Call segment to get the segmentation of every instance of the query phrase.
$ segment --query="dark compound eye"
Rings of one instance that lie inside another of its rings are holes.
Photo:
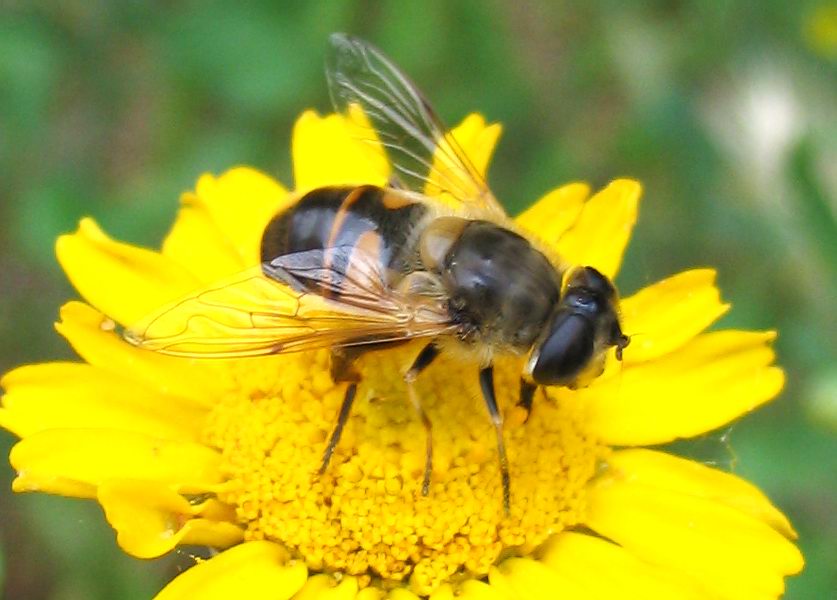
[[[594,326],[587,317],[566,310],[559,312],[553,322],[551,332],[540,346],[537,360],[532,371],[532,377],[538,383],[544,385],[561,385],[572,381],[592,359],[594,348]]]

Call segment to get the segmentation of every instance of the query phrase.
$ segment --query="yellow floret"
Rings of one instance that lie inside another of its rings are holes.
[[[248,538],[278,541],[305,560],[312,569],[363,576],[361,583],[377,580],[385,587],[408,578],[415,592],[427,594],[455,575],[484,576],[499,556],[531,551],[552,535],[583,520],[583,489],[606,450],[586,433],[579,409],[568,392],[563,397],[538,395],[531,418],[525,422],[515,398],[504,391],[517,389],[520,361],[499,363],[496,372],[500,406],[507,418],[504,432],[510,463],[512,492],[510,513],[505,515],[494,432],[476,382],[476,367],[443,356],[423,373],[416,385],[421,401],[433,424],[434,463],[429,495],[421,495],[426,435],[410,404],[400,374],[417,351],[414,345],[403,349],[370,353],[359,362],[364,376],[349,420],[325,474],[318,475],[322,454],[343,398],[345,385],[331,382],[327,351],[241,362],[238,390],[213,409],[204,440],[223,451],[225,473],[235,484],[222,499],[234,506]],[[450,372],[463,373],[451,379]]]

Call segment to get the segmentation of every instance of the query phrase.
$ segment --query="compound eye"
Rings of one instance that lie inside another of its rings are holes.
[[[550,333],[538,349],[536,360],[531,373],[536,383],[543,385],[565,385],[573,381],[592,359],[594,351],[594,326],[585,316],[568,311],[559,311],[554,319]]]

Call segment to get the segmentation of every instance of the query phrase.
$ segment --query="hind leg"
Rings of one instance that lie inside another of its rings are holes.
[[[334,451],[339,441],[346,423],[350,415],[352,406],[357,390],[357,386],[360,380],[360,375],[353,365],[358,353],[341,350],[333,350],[331,357],[331,375],[335,383],[348,382],[343,401],[341,405],[336,424],[323,455],[319,473],[323,474],[327,468]]]

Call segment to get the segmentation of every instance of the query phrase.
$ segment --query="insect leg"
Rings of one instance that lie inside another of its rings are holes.
[[[352,367],[354,356],[342,350],[334,350],[331,357],[331,371],[332,379],[336,382],[349,382],[338,416],[337,422],[324,452],[319,472],[323,474],[327,468],[333,453],[340,439],[344,427],[350,414],[352,405],[355,397],[360,376]]]
[[[414,387],[414,383],[419,374],[439,355],[439,348],[432,342],[424,347],[404,376],[405,383],[407,384],[408,394],[414,409],[420,418],[426,431],[426,445],[425,468],[422,486],[422,495],[426,496],[429,492],[430,479],[432,471],[432,445],[431,422],[422,407],[416,391]]]
[[[503,504],[505,512],[508,515],[510,511],[510,481],[508,461],[503,438],[502,423],[502,418],[499,412],[496,400],[493,377],[493,365],[490,365],[480,370],[479,377],[482,393],[496,432],[497,444],[503,490]]]
[[[322,459],[319,473],[323,474],[327,468],[334,450],[340,439],[344,427],[350,413],[357,389],[357,382],[351,382],[347,388],[340,410],[335,428],[332,433]]]
[[[521,377],[520,384],[520,391],[518,405],[526,411],[526,418],[524,422],[528,420],[531,413],[535,391],[537,390],[537,385]]]

